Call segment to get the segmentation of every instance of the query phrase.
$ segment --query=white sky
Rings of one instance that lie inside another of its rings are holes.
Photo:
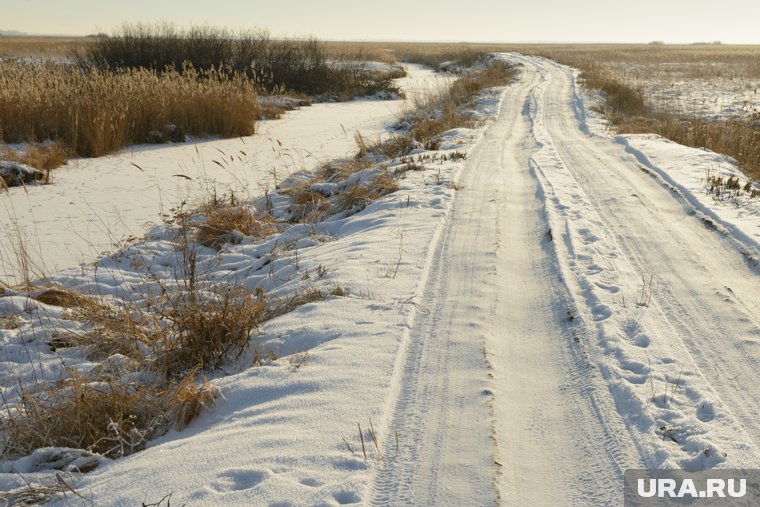
[[[669,42],[721,41],[725,43],[760,43],[760,0],[378,0],[180,0],[0,0],[0,29],[52,34],[86,34],[111,31],[123,22],[171,21],[178,25],[205,24],[239,28],[266,28],[275,35],[312,35],[326,39],[372,40],[531,41],[586,42],[648,42],[654,40]]]

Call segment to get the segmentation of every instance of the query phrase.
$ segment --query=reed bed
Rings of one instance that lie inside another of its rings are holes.
[[[180,70],[168,69],[161,73],[144,69],[122,69],[112,72],[94,69],[84,71],[74,67],[47,62],[39,63],[0,61],[0,139],[6,143],[37,142],[51,140],[62,143],[78,155],[91,157],[104,155],[135,143],[179,140],[185,135],[217,135],[228,137],[252,134],[258,113],[255,85],[245,76],[215,69],[199,70],[187,65]]]
[[[355,96],[371,94],[381,91],[399,91],[393,86],[392,78],[403,76],[403,71],[383,72],[365,66],[367,49],[356,45],[339,47],[332,44],[330,51],[324,43],[314,38],[288,39],[274,38],[266,30],[234,32],[224,28],[204,26],[180,29],[170,24],[124,24],[110,36],[100,36],[82,47],[75,59],[81,67],[113,71],[126,68],[145,68],[160,72],[167,68],[181,69],[187,61],[196,69],[206,70],[220,67],[252,79],[267,92],[293,92],[317,97],[326,96],[348,99]],[[384,52],[374,49],[371,55],[378,56]]]

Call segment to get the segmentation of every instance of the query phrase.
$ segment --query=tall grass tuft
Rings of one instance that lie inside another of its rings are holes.
[[[508,80],[516,75],[516,69],[500,60],[493,60],[481,68],[462,75],[449,87],[432,92],[413,101],[412,110],[404,114],[402,119],[411,126],[408,131],[390,138],[369,148],[369,150],[390,158],[407,155],[417,147],[432,150],[437,149],[439,136],[444,132],[453,128],[471,125],[472,119],[465,111],[467,105],[485,88],[506,84]]]

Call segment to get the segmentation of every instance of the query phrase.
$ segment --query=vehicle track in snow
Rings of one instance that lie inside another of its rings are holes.
[[[520,80],[505,91],[500,113],[470,157],[459,182],[462,187],[432,253],[417,301],[419,310],[398,359],[384,432],[383,459],[377,463],[369,495],[375,505],[621,505],[623,472],[629,468],[660,467],[700,468],[758,466],[760,425],[755,412],[760,403],[760,347],[757,272],[731,240],[704,226],[697,213],[611,138],[590,135],[580,110],[572,70],[544,59],[506,55],[524,68]]]

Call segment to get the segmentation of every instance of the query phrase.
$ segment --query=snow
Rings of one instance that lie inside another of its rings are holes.
[[[365,206],[258,240],[199,251],[203,282],[223,280],[265,290],[273,299],[313,288],[332,294],[266,322],[246,355],[228,362],[208,379],[220,394],[215,403],[182,431],[171,431],[132,456],[101,463],[90,473],[65,476],[94,504],[121,505],[156,502],[172,493],[171,504],[224,505],[466,504],[479,505],[620,505],[623,473],[627,468],[756,468],[760,462],[760,346],[757,263],[760,256],[758,203],[743,197],[716,200],[704,187],[707,173],[741,174],[730,159],[704,150],[683,147],[654,136],[612,134],[591,107],[595,99],[579,89],[574,70],[544,59],[507,54],[499,56],[522,67],[518,81],[505,88],[486,91],[474,107],[481,125],[444,133],[439,152],[421,152],[426,171],[406,171],[399,190]],[[299,110],[276,122],[266,122],[253,138],[153,148],[139,147],[105,159],[79,162],[54,185],[12,194],[12,208],[22,221],[49,211],[48,223],[36,224],[51,263],[72,267],[60,250],[67,232],[47,236],[61,197],[88,203],[111,199],[127,184],[129,195],[103,223],[129,223],[139,237],[91,264],[51,273],[52,282],[116,300],[145,293],[150,274],[171,282],[178,268],[173,226],[156,225],[143,235],[140,225],[194,194],[200,175],[216,179],[220,191],[233,183],[242,198],[257,203],[262,188],[287,187],[307,177],[298,171],[353,150],[353,129],[377,136],[391,123],[386,103],[363,102],[344,133],[346,105],[331,104]],[[6,400],[17,396],[18,380],[59,379],[64,365],[86,370],[95,366],[77,349],[49,350],[50,330],[77,328],[60,310],[9,289],[0,299],[0,319],[14,315],[17,321],[1,330],[0,389]],[[49,479],[52,465],[61,469],[93,459],[68,449],[46,449],[2,467],[0,478],[0,489],[22,488],[25,480]],[[288,201],[274,193],[274,215],[287,216]],[[366,182],[384,168],[371,167],[348,178]],[[321,184],[326,193],[349,183],[344,181]],[[67,505],[76,500],[69,494],[52,505]],[[88,213],[70,219],[76,231]],[[393,170],[405,163],[391,160],[384,169]],[[468,158],[443,157],[458,151]]]
[[[147,225],[161,222],[160,214],[201,192],[223,192],[231,188],[239,197],[253,197],[273,187],[293,171],[313,169],[325,161],[351,154],[355,149],[354,133],[360,132],[368,141],[387,134],[389,128],[413,98],[428,89],[435,89],[454,78],[409,64],[407,76],[396,81],[407,94],[407,101],[361,101],[321,104],[285,113],[282,119],[259,122],[255,136],[225,140],[198,140],[172,145],[144,145],[128,148],[115,155],[93,159],[76,159],[52,173],[53,186],[29,186],[26,191],[16,189],[0,199],[0,279],[13,283],[20,274],[14,251],[20,234],[33,258],[37,275],[85,264],[123,244],[126,239],[142,237]]]
[[[251,290],[262,287],[272,299],[301,290],[343,288],[351,294],[304,305],[265,324],[247,355],[225,365],[225,372],[210,379],[220,394],[214,406],[181,432],[174,431],[152,442],[145,451],[103,465],[75,481],[78,492],[98,503],[133,505],[135,501],[154,502],[173,491],[172,502],[219,505],[286,504],[332,505],[362,502],[376,457],[370,448],[368,461],[363,458],[357,423],[363,427],[365,443],[369,443],[370,418],[380,430],[399,349],[409,337],[411,320],[418,311],[413,299],[427,264],[426,255],[443,227],[456,190],[445,182],[456,181],[465,161],[443,159],[444,152],[419,153],[432,156],[425,171],[410,171],[401,181],[400,190],[354,214],[342,214],[311,226],[295,225],[285,233],[257,243],[249,241],[227,246],[221,253],[207,248],[198,259],[206,280],[238,281]],[[94,366],[77,348],[51,351],[47,344],[52,329],[77,329],[80,324],[64,319],[61,310],[10,291],[1,299],[0,315],[19,315],[17,329],[3,330],[0,389],[8,401],[17,396],[17,380],[31,383],[36,377],[53,381],[63,375],[62,365],[88,370]],[[169,281],[178,267],[172,229],[156,225],[141,239],[99,260],[95,266],[64,270],[50,276],[49,281],[107,298],[134,297],[147,283],[145,271]],[[195,152],[195,145],[156,149],[139,148],[101,162],[126,169],[132,161],[146,169],[163,164],[160,157],[177,161]],[[459,129],[444,135],[459,154],[466,154],[481,136],[486,122],[497,114],[500,90],[483,96],[477,114],[484,124],[477,130]],[[27,481],[47,476],[26,462],[16,463]],[[2,489],[24,486],[20,475],[3,476]],[[286,213],[287,202],[274,199],[275,215]],[[293,125],[292,137],[305,134],[309,127]],[[258,353],[267,358],[261,366],[251,367]],[[348,152],[350,145],[341,135],[335,142]],[[134,180],[134,174],[122,181],[116,173],[110,185]],[[333,117],[330,108],[322,108],[321,121]],[[365,179],[376,169],[372,168],[351,178]],[[277,177],[284,189],[292,182]],[[182,168],[185,175],[192,166],[190,162]],[[314,107],[292,116],[316,111]]]

